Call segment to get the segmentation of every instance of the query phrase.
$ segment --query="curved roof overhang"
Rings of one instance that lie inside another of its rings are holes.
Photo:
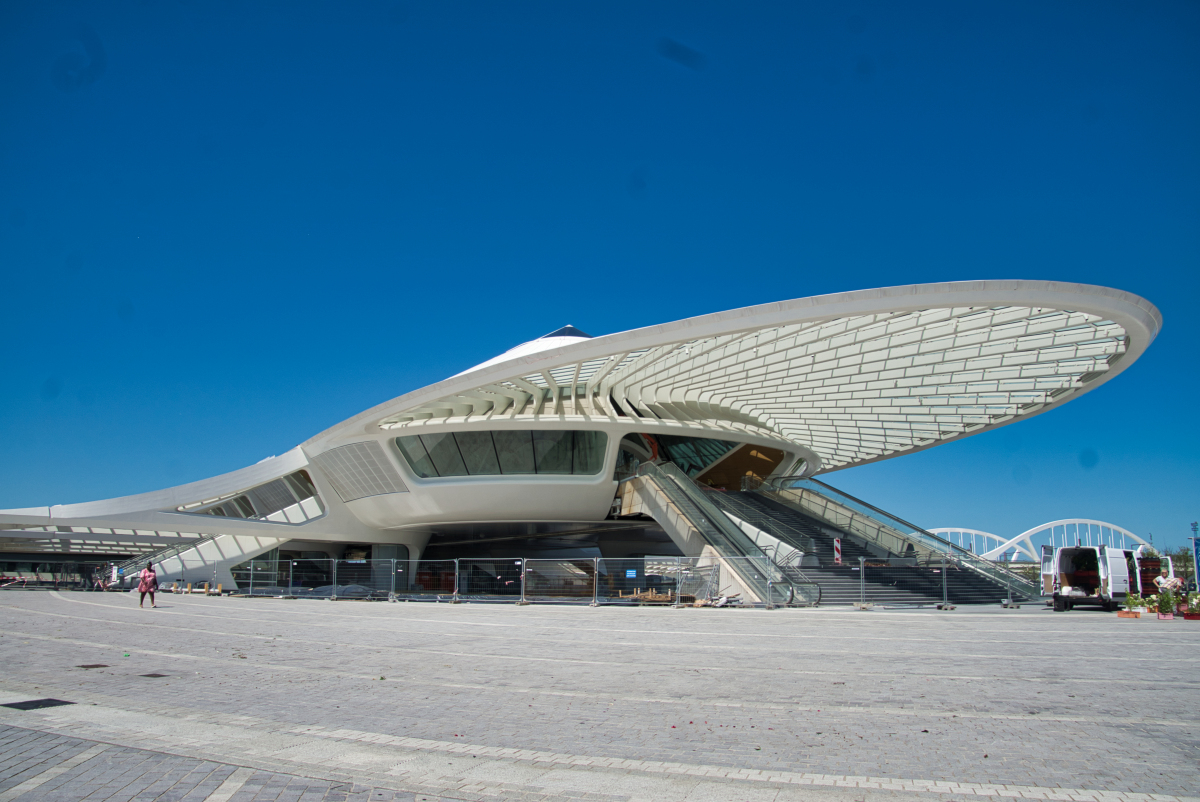
[[[445,421],[473,426],[506,419],[534,421],[554,419],[667,422],[703,429],[732,429],[785,439],[815,456],[807,471],[830,471],[910,453],[1040,414],[1101,385],[1130,366],[1151,343],[1161,327],[1161,315],[1150,302],[1126,292],[1097,286],[1045,281],[989,280],[916,285],[856,291],[753,306],[589,339],[491,361],[453,377],[376,406],[306,441],[302,447],[311,455],[356,439]]]

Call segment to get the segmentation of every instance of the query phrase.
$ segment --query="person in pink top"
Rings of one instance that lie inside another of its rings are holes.
[[[146,595],[149,594],[152,608],[156,607],[154,596],[158,586],[158,580],[152,564],[148,563],[140,575],[140,579],[138,589],[140,593],[139,607],[143,606]]]

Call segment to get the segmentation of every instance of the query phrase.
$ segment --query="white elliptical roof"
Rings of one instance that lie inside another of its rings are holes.
[[[807,470],[833,470],[912,452],[1038,414],[1096,387],[1131,365],[1157,335],[1162,319],[1156,307],[1134,294],[1097,286],[1044,281],[998,280],[915,285],[849,292],[754,306],[595,338],[547,335],[446,380],[382,404],[320,434],[303,445],[310,454],[371,434],[436,423],[482,424],[503,419],[645,422],[711,430],[732,429],[784,438],[818,459]]]

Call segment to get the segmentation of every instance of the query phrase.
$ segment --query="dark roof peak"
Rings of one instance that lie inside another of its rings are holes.
[[[565,326],[541,337],[538,339],[544,339],[554,337],[574,337],[591,338],[593,337],[569,324]]]

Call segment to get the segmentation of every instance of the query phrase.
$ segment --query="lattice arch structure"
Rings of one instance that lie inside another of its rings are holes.
[[[1149,545],[1148,541],[1124,528],[1110,523],[1092,519],[1071,518],[1054,521],[1034,527],[1014,537],[1006,539],[994,534],[968,528],[944,527],[927,530],[965,549],[972,551],[989,560],[1022,561],[1039,561],[1041,545],[1048,545],[1054,548],[1073,545],[1094,546],[1104,545],[1115,548],[1136,548],[1141,545]]]

